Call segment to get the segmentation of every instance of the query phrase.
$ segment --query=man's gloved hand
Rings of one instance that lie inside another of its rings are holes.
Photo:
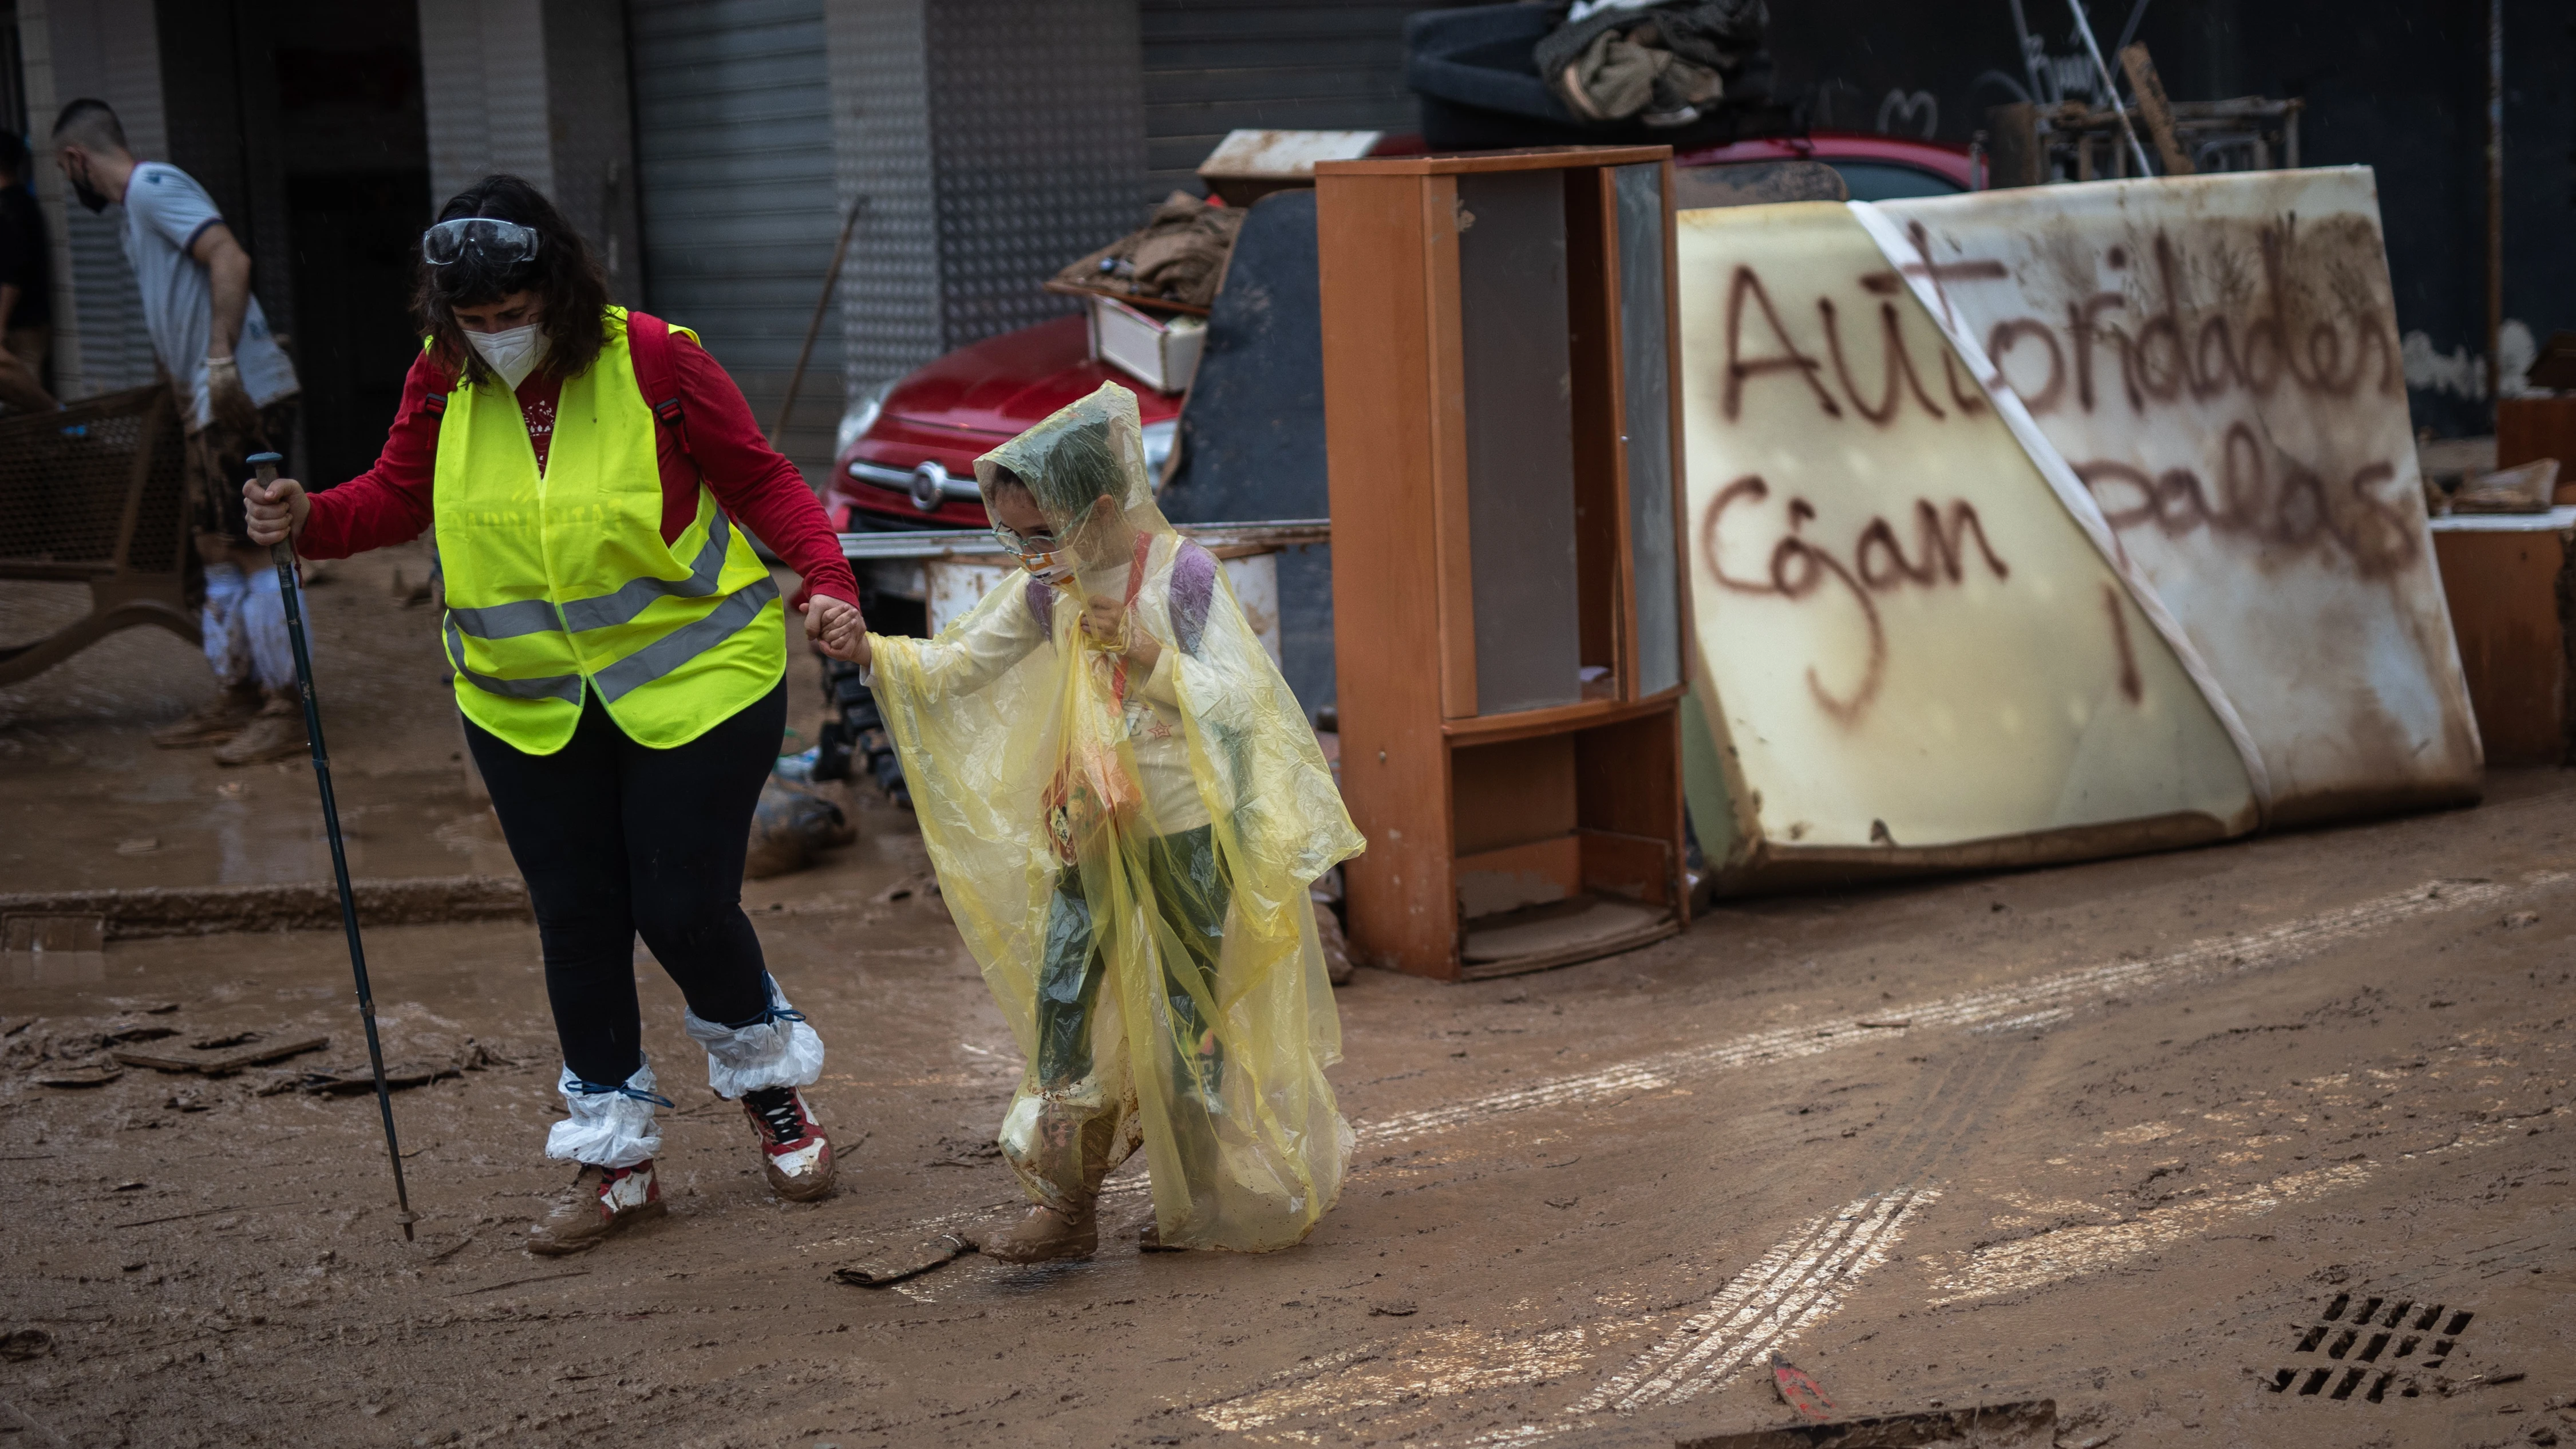
[[[259,411],[244,387],[235,357],[210,357],[205,358],[210,420],[245,440],[255,440],[264,444],[273,441],[266,438]]]

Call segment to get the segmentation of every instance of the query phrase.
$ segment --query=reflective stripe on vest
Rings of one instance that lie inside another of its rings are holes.
[[[689,578],[673,581],[649,576],[632,580],[614,593],[570,601],[559,608],[547,599],[531,599],[481,608],[450,609],[450,618],[457,632],[480,639],[499,640],[563,628],[575,633],[629,622],[658,597],[701,597],[714,593],[726,560],[730,531],[726,516],[719,511],[713,518],[704,547],[700,548]]]
[[[682,744],[774,689],[784,670],[784,634],[775,582],[702,483],[691,525],[667,546],[661,536],[663,502],[654,416],[637,387],[622,310],[607,312],[607,343],[595,365],[563,383],[547,469],[540,475],[517,401],[495,381],[454,389],[441,423],[435,489],[438,541],[450,605],[441,628],[461,710],[473,721],[526,753],[550,753],[569,739],[591,691],[630,738],[655,749]]]

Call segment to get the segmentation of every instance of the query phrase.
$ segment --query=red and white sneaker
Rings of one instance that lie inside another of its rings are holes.
[[[622,1169],[582,1165],[571,1190],[557,1203],[546,1218],[531,1226],[526,1247],[532,1254],[558,1256],[581,1252],[641,1221],[662,1216],[668,1211],[660,1195],[652,1159]]]
[[[836,1169],[828,1138],[796,1087],[781,1087],[746,1093],[741,1100],[761,1145],[767,1179],[775,1193],[791,1201],[813,1201],[830,1193]]]

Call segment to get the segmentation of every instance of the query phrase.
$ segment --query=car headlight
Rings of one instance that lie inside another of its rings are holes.
[[[1145,459],[1150,483],[1159,489],[1163,471],[1176,443],[1177,431],[1177,417],[1146,424],[1142,428]]]
[[[842,416],[838,426],[834,457],[841,457],[872,426],[882,413],[884,401],[898,379],[888,379],[869,388],[856,398]]]

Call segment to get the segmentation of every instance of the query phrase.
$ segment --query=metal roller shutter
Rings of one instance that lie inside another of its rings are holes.
[[[1249,0],[1141,0],[1150,196],[1158,198],[1177,186],[1193,189],[1195,167],[1228,131],[1239,128],[1370,129],[1399,133],[1418,130],[1414,101],[1404,84],[1403,20],[1422,4],[1336,3],[1283,4]]]
[[[638,185],[649,311],[695,330],[743,389],[762,428],[771,427],[816,301],[838,231],[822,0],[635,0],[629,13]],[[811,479],[823,476],[843,404],[838,329],[828,327],[804,379],[789,436],[776,441]]]

